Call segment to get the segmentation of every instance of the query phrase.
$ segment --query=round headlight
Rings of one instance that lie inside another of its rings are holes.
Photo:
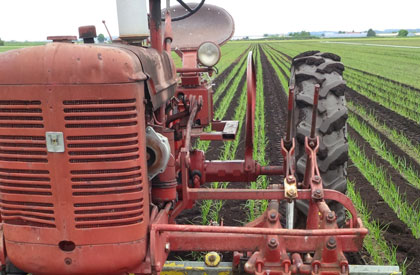
[[[205,66],[210,67],[211,67],[217,64],[220,58],[221,54],[219,46],[212,42],[204,42],[199,46],[198,51],[198,59],[199,63]]]

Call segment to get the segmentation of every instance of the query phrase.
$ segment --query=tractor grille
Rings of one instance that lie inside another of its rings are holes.
[[[65,114],[66,128],[76,128],[78,132],[82,132],[80,128],[85,129],[99,128],[112,129],[133,126],[137,125],[136,99],[122,99],[120,100],[81,100],[63,101]],[[69,155],[71,163],[110,162],[117,161],[134,160],[139,158],[137,142],[137,132],[128,132],[130,133],[119,135],[106,135],[90,137],[91,136],[69,136]],[[81,143],[75,141],[86,141]]]
[[[71,100],[63,101],[65,119],[67,131],[67,148],[69,162],[72,167],[78,167],[84,163],[96,168],[90,170],[72,169],[71,174],[72,194],[75,199],[74,209],[75,219],[75,227],[81,229],[86,228],[109,227],[129,225],[143,222],[143,181],[142,168],[138,165],[139,153],[139,145],[138,122],[136,104],[136,99],[115,99],[113,100]],[[112,168],[109,169],[97,169],[104,165]],[[96,133],[92,136],[92,130]]]
[[[52,193],[50,176],[47,165],[48,161],[45,140],[43,118],[41,105],[41,101],[35,100],[0,100],[0,160],[6,163],[0,165],[0,192],[1,198],[0,203],[2,219],[6,224],[21,225],[28,225],[38,227],[55,227],[54,208],[52,201]],[[34,166],[34,169],[28,169],[29,166]]]

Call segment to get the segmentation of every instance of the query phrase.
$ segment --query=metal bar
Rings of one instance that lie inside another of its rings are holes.
[[[312,122],[311,127],[310,138],[313,139],[315,138],[316,120],[318,109],[318,102],[320,85],[318,84],[316,84],[314,90],[314,97],[312,115]]]
[[[294,201],[289,202],[291,203],[287,203],[286,208],[286,228],[289,229],[293,229],[294,217]]]
[[[211,233],[234,233],[271,235],[294,236],[302,236],[306,237],[311,236],[329,236],[362,235],[366,235],[369,231],[365,228],[351,228],[329,229],[315,229],[311,230],[297,229],[291,229],[263,228],[240,227],[226,226],[219,226],[221,227],[213,226],[185,225],[168,224],[153,224],[152,229],[157,231],[164,232],[186,232],[190,233],[194,232]]]
[[[292,119],[294,104],[294,87],[292,86],[290,87],[289,88],[288,109],[288,113],[286,133],[286,141],[289,143],[291,141],[292,129]]]
[[[213,70],[210,68],[177,68],[176,71],[178,73],[190,73],[205,72],[209,72]]]
[[[267,245],[267,235],[235,233],[193,232],[163,232],[167,239],[170,244],[171,251],[256,251],[260,249],[264,249]],[[325,236],[280,236],[283,240],[283,246],[287,252],[296,253],[313,253],[319,246],[319,244],[325,242]],[[336,237],[342,246],[344,252],[355,252],[360,251],[363,239],[361,235],[340,235]]]
[[[232,263],[226,262],[222,262],[216,267],[210,267],[206,266],[204,262],[184,261],[167,261],[164,266],[163,271],[159,274],[164,275],[176,275],[181,273],[191,275],[205,275],[203,274],[212,275],[227,275],[232,274]],[[401,275],[401,273],[398,266],[375,266],[353,265],[349,265],[349,275]]]

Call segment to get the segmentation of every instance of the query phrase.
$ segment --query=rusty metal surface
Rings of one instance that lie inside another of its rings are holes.
[[[49,36],[48,35],[47,40],[52,40],[53,42],[57,42],[72,43],[72,42],[77,40],[77,37],[75,36]]]
[[[79,37],[83,39],[88,38],[92,38],[97,37],[96,28],[94,25],[90,25],[86,26],[83,26],[79,27]]]
[[[174,95],[177,80],[173,63],[168,53],[159,54],[156,50],[120,44],[104,45],[79,45],[63,43],[51,43],[46,45],[10,51],[0,54],[0,85],[8,84],[17,85],[40,84],[95,84],[136,82],[146,80],[154,108],[156,109]]]
[[[202,42],[211,41],[219,45],[223,45],[227,41],[233,36],[235,27],[233,18],[227,11],[214,5],[204,4],[199,11],[187,18],[176,22],[172,22],[172,30],[173,36],[172,49],[178,48],[179,49],[196,49]],[[171,17],[177,17],[186,13],[185,9],[182,6],[178,5],[171,8]],[[193,8],[198,4],[190,4],[191,8]],[[165,16],[165,11],[163,11],[162,16]]]
[[[143,71],[142,65],[139,61],[137,56],[132,52],[113,47],[60,43],[50,43],[45,45],[8,51],[0,54],[0,85],[8,84],[13,85],[48,84],[94,84],[117,83],[125,83],[146,80],[147,76]]]
[[[164,104],[174,95],[177,82],[177,78],[173,61],[170,55],[164,50],[160,55],[158,51],[152,48],[146,48],[114,43],[106,46],[106,47],[113,48],[124,49],[125,51],[133,53],[140,60],[144,74],[148,77],[147,84],[148,89],[154,109],[155,110]]]

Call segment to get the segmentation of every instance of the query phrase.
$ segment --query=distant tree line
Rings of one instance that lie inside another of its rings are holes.
[[[369,29],[367,33],[367,37],[375,37],[376,36],[376,32],[372,29]]]
[[[0,37],[0,46],[4,46],[4,42]]]
[[[291,37],[298,38],[310,38],[311,36],[310,32],[304,31],[300,31],[302,32],[293,32],[289,33],[290,38]]]
[[[403,29],[399,31],[398,34],[399,37],[407,37],[408,33],[408,31]]]

